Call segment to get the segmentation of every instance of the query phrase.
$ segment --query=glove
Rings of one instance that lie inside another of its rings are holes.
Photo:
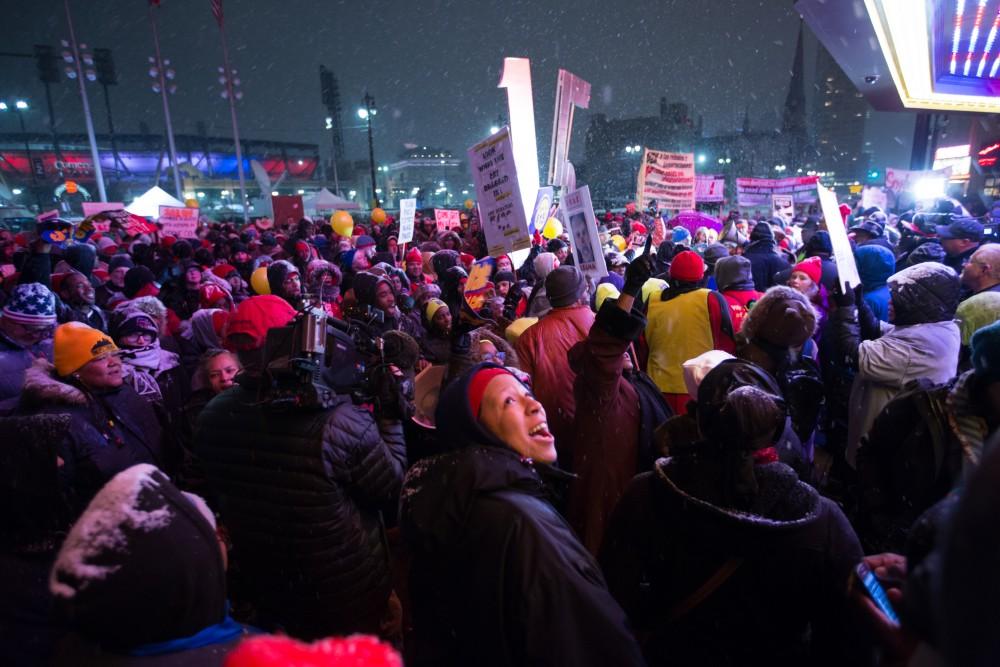
[[[644,284],[652,277],[654,268],[652,256],[650,254],[650,250],[652,238],[651,235],[647,237],[646,245],[643,254],[633,259],[626,269],[623,292],[636,298],[640,293]]]
[[[858,296],[857,292],[860,290],[860,286],[856,289],[849,289],[845,292],[841,284],[839,282],[834,290],[833,297],[834,302],[838,308],[850,308],[855,306],[858,301]]]
[[[373,375],[375,394],[375,412],[379,418],[388,420],[405,421],[414,415],[413,401],[413,383],[404,376],[393,366],[380,366],[374,370]]]
[[[512,321],[516,318],[516,311],[523,295],[523,292],[519,283],[515,282],[509,289],[507,296],[505,298],[502,310],[502,314],[505,319]]]

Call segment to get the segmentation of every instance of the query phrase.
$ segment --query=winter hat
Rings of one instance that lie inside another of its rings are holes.
[[[858,247],[854,253],[858,272],[864,289],[868,291],[884,286],[889,277],[895,272],[895,258],[892,251],[880,245],[869,244]]]
[[[91,361],[119,350],[114,342],[107,334],[79,322],[69,322],[56,327],[53,339],[53,356],[55,368],[58,375],[62,377],[69,376]]]
[[[472,374],[467,385],[467,394],[469,406],[472,416],[478,420],[482,402],[486,389],[490,382],[497,377],[507,375],[514,375],[502,367],[489,365],[480,369]]]
[[[222,264],[216,266],[211,269],[212,273],[217,277],[224,280],[228,279],[233,273],[239,272],[232,264]]]
[[[723,361],[736,358],[731,354],[720,350],[710,350],[682,364],[684,382],[690,398],[696,400],[698,393],[698,388],[706,375]]]
[[[751,242],[762,241],[774,241],[774,233],[770,224],[765,221],[761,221],[756,224],[751,232],[750,239]]]
[[[719,260],[729,256],[729,250],[724,244],[714,243],[707,246],[702,253],[703,259],[708,267],[714,269],[718,261]]]
[[[260,245],[264,248],[272,248],[278,245],[276,237],[273,233],[268,232],[261,235],[260,240]]]
[[[937,240],[921,243],[908,254],[905,264],[909,267],[922,263],[930,262],[943,263],[946,257],[946,253],[943,247]]]
[[[606,300],[609,298],[616,300],[620,295],[619,290],[611,283],[602,283],[597,286],[595,296],[595,302],[596,310],[599,311]]]
[[[760,426],[755,422],[765,416],[753,414],[753,409],[739,413],[732,412],[730,397],[734,392],[743,388],[750,388],[749,401],[739,401],[743,406],[757,402],[755,398],[768,399],[779,408],[765,420],[766,427],[764,435],[770,440],[777,439],[785,422],[785,404],[780,390],[774,378],[759,366],[741,359],[722,360],[702,378],[697,390],[698,420],[699,430],[708,441],[733,443],[747,449],[756,449],[761,443],[747,436],[755,435],[759,437],[760,433],[748,433],[746,426]]]
[[[238,348],[228,339],[236,334],[244,334],[251,337],[252,342],[239,348],[245,351],[258,349],[264,345],[268,329],[286,326],[295,316],[296,312],[288,302],[274,295],[260,295],[244,300],[230,316],[226,332],[226,347],[232,350]]]
[[[373,247],[377,244],[374,238],[368,235],[363,234],[355,237],[355,245],[354,247],[358,250],[362,250],[366,248]]]
[[[225,299],[230,294],[218,284],[208,282],[201,285],[199,289],[200,297],[200,304],[201,308],[214,308],[220,299]]]
[[[423,260],[422,253],[418,248],[414,247],[407,252],[405,256],[405,263],[421,263],[422,265]]]
[[[493,283],[506,282],[513,283],[517,281],[517,279],[514,273],[509,271],[498,271],[493,277]]]
[[[556,238],[548,241],[546,247],[546,251],[552,253],[556,253],[568,247],[568,244],[560,239]]]
[[[746,257],[739,255],[734,255],[721,258],[715,265],[715,280],[719,291],[742,290],[755,290],[752,274],[752,264]]]
[[[155,296],[158,291],[153,273],[148,267],[140,265],[129,269],[125,276],[124,283],[123,292],[126,297],[130,299],[136,297],[140,291],[151,291],[143,289],[152,286],[152,293]]]
[[[586,282],[583,274],[576,266],[561,266],[547,275],[545,281],[546,294],[551,305],[555,308],[571,306],[578,302],[586,290]]]
[[[672,260],[669,272],[669,276],[672,281],[686,282],[693,283],[702,280],[705,272],[705,264],[702,258],[696,253],[689,250],[685,250],[676,255]]]
[[[987,291],[970,297],[960,303],[956,311],[956,318],[960,326],[962,345],[969,346],[973,335],[979,330],[1000,319],[1000,293]]]
[[[213,625],[217,640],[224,631],[234,640],[242,633],[243,627],[231,621],[227,622],[225,572],[212,513],[200,497],[179,491],[165,475],[151,464],[138,464],[117,474],[98,492],[69,533],[58,554],[49,579],[49,590],[76,630],[110,650],[120,650],[192,636]]]
[[[120,268],[125,268],[130,269],[134,267],[134,263],[129,255],[125,254],[116,254],[109,260],[108,267],[108,271],[112,272]]]
[[[642,286],[641,296],[644,303],[648,303],[652,295],[662,293],[662,291],[668,289],[669,285],[666,281],[658,278],[649,278]]]
[[[447,308],[447,305],[442,300],[435,298],[431,298],[424,304],[424,321],[426,326],[432,323],[436,314],[442,307]]]
[[[529,328],[538,322],[538,317],[523,317],[515,320],[504,330],[504,336],[508,343],[514,345],[523,333]]]
[[[284,294],[283,283],[291,275],[299,275],[299,270],[292,263],[285,260],[277,260],[267,266],[267,278],[270,291],[271,294]]]
[[[109,326],[112,337],[119,341],[126,336],[137,333],[151,334],[155,339],[159,334],[159,328],[153,317],[144,311],[130,304],[122,309],[113,312]]]
[[[817,312],[807,297],[798,291],[786,286],[773,286],[756,302],[742,323],[741,335],[744,339],[751,342],[758,338],[768,343],[783,347],[799,347],[815,334],[818,322]]]
[[[1000,322],[996,322],[980,329],[972,335],[970,344],[972,365],[976,375],[992,381],[1000,380]]]
[[[435,275],[439,276],[443,276],[448,269],[459,264],[459,252],[447,249],[437,251],[433,253],[431,261]]]
[[[623,254],[619,252],[609,252],[605,257],[606,265],[609,267],[616,267],[627,266],[629,262]]]
[[[111,256],[118,252],[118,246],[113,239],[105,236],[102,236],[97,242],[97,248],[102,255]]]
[[[672,237],[671,242],[680,245],[689,246],[691,241],[691,234],[685,227],[674,227],[672,231]]]
[[[224,667],[276,667],[295,664],[300,667],[403,667],[403,660],[390,644],[381,642],[374,636],[355,634],[345,638],[326,638],[307,644],[286,636],[268,635],[259,635],[244,640],[225,657]]]
[[[824,230],[819,230],[814,233],[806,243],[804,247],[805,255],[809,257],[821,254],[832,255],[833,250],[832,243],[828,231]]]
[[[16,286],[9,300],[3,308],[2,314],[4,318],[19,324],[31,326],[39,326],[52,325],[56,324],[55,298],[50,289],[41,283],[27,283]]]
[[[639,222],[634,222],[631,226],[631,232],[644,235],[648,233],[647,227],[643,224]]]
[[[800,272],[806,274],[815,285],[819,285],[822,274],[822,260],[818,257],[810,257],[794,265],[792,272]]]
[[[353,288],[357,302],[364,305],[375,306],[377,289],[380,283],[386,283],[391,285],[390,281],[384,276],[380,276],[367,271],[357,273],[354,277]]]
[[[536,278],[540,281],[544,280],[555,268],[558,261],[554,254],[550,252],[542,252],[533,260],[533,267],[535,272]]]
[[[893,324],[904,325],[948,321],[953,319],[960,299],[961,287],[958,276],[950,267],[932,262],[925,262],[905,269],[889,277],[887,282],[890,290],[893,313]]]

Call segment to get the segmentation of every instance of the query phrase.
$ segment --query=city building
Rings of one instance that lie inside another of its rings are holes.
[[[417,208],[457,206],[470,197],[474,198],[473,187],[464,160],[455,157],[451,151],[443,148],[423,146],[413,146],[404,151],[396,162],[378,167],[378,171],[384,174],[384,202],[387,206],[398,207],[398,200],[404,198],[417,198]]]

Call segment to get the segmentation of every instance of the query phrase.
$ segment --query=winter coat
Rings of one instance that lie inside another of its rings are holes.
[[[859,247],[855,252],[855,256],[858,272],[862,282],[865,301],[879,320],[889,322],[888,310],[890,295],[887,283],[888,278],[895,272],[895,260],[893,254],[882,246],[869,244]]]
[[[520,362],[521,368],[532,377],[532,390],[545,409],[550,431],[555,436],[556,444],[563,467],[569,468],[573,459],[572,449],[576,434],[573,425],[575,414],[575,402],[573,388],[575,374],[570,367],[567,354],[574,345],[586,338],[596,317],[587,305],[554,309],[519,337],[515,348]]]
[[[641,470],[640,459],[652,461],[652,432],[671,414],[651,380],[646,379],[653,390],[646,395],[655,397],[656,405],[640,403],[640,394],[624,372],[624,354],[645,328],[645,319],[635,311],[626,314],[613,303],[604,303],[586,340],[570,350],[570,364],[575,373],[574,392],[576,404],[572,468],[576,476],[571,485],[566,516],[585,547],[596,556],[599,550],[607,520],[629,482]],[[643,408],[654,414],[643,415]],[[648,417],[648,428],[641,428]]]
[[[51,362],[53,357],[52,338],[46,339],[28,348],[16,343],[5,335],[0,332],[0,411],[13,409],[22,390],[26,370],[30,368],[37,357],[41,357]]]
[[[678,484],[682,476],[676,469],[675,459],[660,459],[653,472],[636,476],[613,514],[600,559],[612,593],[622,603],[643,644],[650,665],[830,665],[860,664],[850,658],[851,635],[844,626],[847,613],[846,587],[851,569],[864,555],[849,523],[836,505],[799,480],[791,469],[777,462],[754,468],[759,489],[753,505],[747,512],[717,506],[688,494]],[[736,568],[707,597],[671,622],[670,615],[726,566]]]
[[[59,379],[50,363],[39,359],[25,374],[24,387],[18,408],[20,414],[67,414],[71,420],[71,426],[65,437],[58,443],[57,451],[64,464],[59,469],[60,483],[71,503],[78,510],[82,509],[99,489],[117,473],[139,463],[149,463],[169,470],[170,453],[165,449],[160,421],[152,407],[124,383],[120,388],[100,393],[86,392]]]
[[[762,292],[766,291],[770,287],[776,284],[775,275],[785,269],[789,268],[789,262],[776,251],[773,236],[770,240],[764,239],[753,241],[747,247],[743,256],[751,262],[752,274],[756,290]]]
[[[108,316],[99,306],[92,306],[87,314],[81,309],[72,307],[62,302],[58,314],[58,319],[59,323],[72,322],[70,321],[80,322],[106,333],[108,332]]]
[[[396,504],[406,460],[400,422],[376,422],[371,413],[339,395],[333,407],[324,411],[277,411],[258,404],[257,378],[244,372],[237,386],[218,394],[202,411],[196,425],[194,451],[203,463],[210,486],[219,501],[222,518],[230,532],[248,588],[243,594],[259,609],[259,625],[267,629],[280,626],[297,638],[306,639],[357,632],[376,633],[392,587],[380,513]]]
[[[414,634],[406,643],[406,665],[460,665],[505,666],[526,665],[623,666],[643,664],[637,646],[626,627],[624,614],[609,594],[596,562],[579,542],[568,524],[546,499],[546,487],[533,462],[504,447],[479,445],[419,461],[408,473],[401,497],[401,530],[413,554],[410,578]]]

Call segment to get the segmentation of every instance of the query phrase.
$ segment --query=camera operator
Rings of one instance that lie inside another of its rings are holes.
[[[241,574],[237,594],[256,609],[255,624],[269,631],[282,630],[302,640],[358,632],[392,635],[390,609],[399,609],[391,590],[389,559],[381,512],[394,512],[406,464],[402,425],[410,405],[402,390],[405,374],[394,364],[389,350],[395,345],[395,364],[415,363],[417,343],[394,331],[385,344],[385,360],[372,371],[367,389],[374,411],[354,403],[348,390],[357,366],[346,357],[335,358],[323,372],[324,383],[302,383],[306,389],[317,389],[326,407],[306,407],[309,402],[273,400],[281,362],[292,357],[291,347],[274,348],[274,341],[291,343],[305,314],[292,329],[267,330],[284,327],[297,315],[286,302],[275,296],[256,296],[242,303],[230,320],[226,344],[237,351],[244,368],[234,387],[221,393],[205,407],[196,425],[195,450],[201,457],[233,545],[232,557]],[[327,350],[341,350],[329,336]]]

